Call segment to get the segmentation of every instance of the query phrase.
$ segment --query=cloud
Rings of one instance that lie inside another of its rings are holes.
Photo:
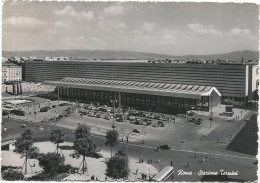
[[[232,36],[251,36],[251,31],[248,29],[241,29],[237,28],[233,28],[227,32],[227,35]]]
[[[118,15],[123,14],[124,10],[124,7],[118,5],[112,6],[111,6],[103,9],[105,10],[103,12],[108,15]]]
[[[55,27],[65,27],[66,26],[63,22],[59,21],[56,21],[54,24]]]
[[[88,20],[92,20],[94,19],[94,15],[93,11],[84,12],[86,11],[77,12],[72,6],[67,6],[63,9],[59,10],[53,10],[54,15],[61,16],[69,16],[79,18],[87,18]]]
[[[38,29],[40,27],[46,26],[49,24],[45,21],[43,21],[35,18],[23,16],[24,17],[18,17],[14,16],[16,17],[11,17],[6,19],[6,20],[3,21],[3,25],[11,26],[17,28],[28,28],[26,29],[36,28]]]
[[[122,29],[126,27],[126,24],[124,22],[112,20],[107,20],[103,21],[100,21],[97,25],[97,26],[99,29],[99,30],[103,31],[108,30],[106,31],[114,30],[118,30]]]
[[[154,23],[144,22],[144,24],[142,26],[142,30],[149,32],[151,32],[153,29],[154,31],[155,25]]]
[[[196,24],[187,24],[186,27],[191,31],[195,33],[201,34],[204,35],[219,35],[222,33],[216,29],[215,28],[213,25],[208,25],[204,26],[206,25]]]

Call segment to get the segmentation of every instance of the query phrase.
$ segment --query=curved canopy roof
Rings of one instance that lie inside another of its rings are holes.
[[[188,98],[199,99],[203,96],[209,96],[213,90],[220,96],[221,96],[220,92],[214,87],[210,86],[191,85],[181,84],[157,83],[147,82],[125,81],[113,80],[93,79],[67,77],[59,81],[47,81],[43,83],[47,85],[60,86],[74,88],[90,89],[97,90],[112,91],[119,92],[134,93],[152,95],[167,96],[171,97]]]

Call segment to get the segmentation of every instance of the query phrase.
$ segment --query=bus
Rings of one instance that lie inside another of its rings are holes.
[[[166,166],[152,178],[152,181],[160,182],[162,181],[166,181],[171,178],[173,177],[174,173],[174,168],[171,166]]]

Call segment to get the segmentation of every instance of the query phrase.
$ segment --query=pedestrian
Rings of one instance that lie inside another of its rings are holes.
[[[170,162],[171,166],[173,166],[173,162],[172,161]]]
[[[218,143],[220,143],[220,139],[218,137],[217,142]]]
[[[187,163],[187,169],[189,167],[189,163]]]
[[[160,163],[160,158],[158,158],[158,163]]]
[[[196,158],[197,154],[196,156],[196,152],[194,157]]]
[[[202,161],[203,164],[205,162],[205,158],[203,156]]]
[[[138,169],[136,169],[136,176],[138,173]]]

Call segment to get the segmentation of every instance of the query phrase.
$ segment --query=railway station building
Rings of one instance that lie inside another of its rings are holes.
[[[83,101],[97,101],[101,104],[111,104],[112,99],[118,101],[117,105],[131,107],[135,109],[174,114],[192,109],[196,110],[207,111],[217,106],[221,103],[221,94],[215,87],[211,86],[194,85],[151,82],[125,81],[121,80],[88,79],[83,78],[79,78],[67,77],[58,81],[47,81],[43,84],[57,86],[60,97],[76,99]]]

